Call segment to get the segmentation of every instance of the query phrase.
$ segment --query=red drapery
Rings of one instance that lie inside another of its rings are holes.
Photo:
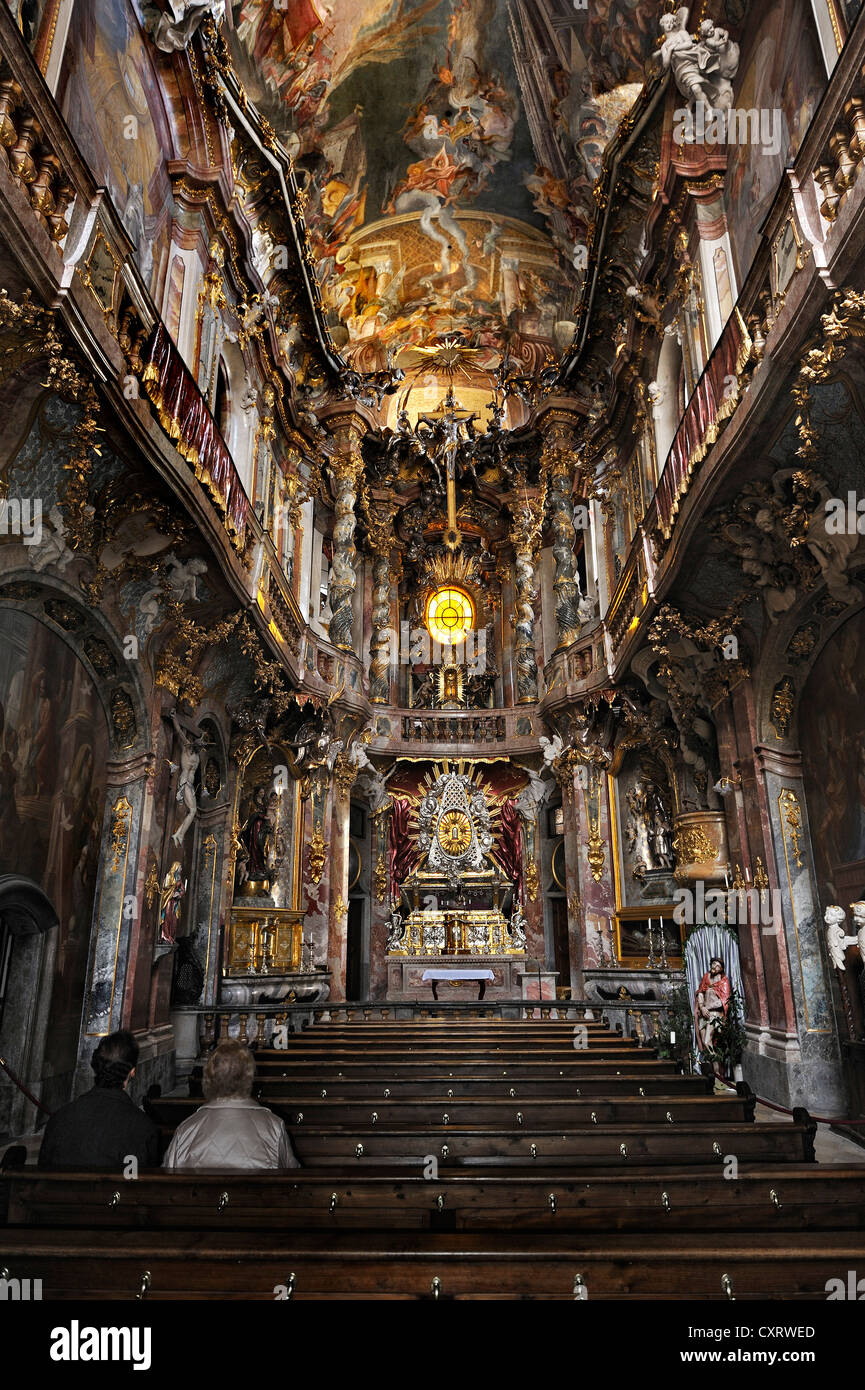
[[[232,534],[240,540],[245,530],[249,503],[230,454],[197,385],[161,321],[156,328],[147,356],[143,380],[148,394],[156,408],[161,425],[175,444],[179,453],[191,463],[197,476],[214,500]]]
[[[515,802],[509,799],[504,801],[501,806],[500,817],[501,825],[496,856],[502,868],[514,884],[514,893],[515,901],[524,902],[523,876],[522,835],[521,820]]]
[[[391,807],[388,845],[388,867],[391,899],[399,896],[399,886],[416,865],[418,857],[414,842],[409,831],[409,820],[411,804],[407,798],[393,797]]]
[[[669,538],[675,516],[689,485],[694,468],[706,455],[720,433],[720,426],[735,410],[741,398],[740,393],[730,389],[750,354],[752,343],[740,313],[734,309],[694,391],[682,417],[658,483],[656,495],[659,522],[664,537]]]

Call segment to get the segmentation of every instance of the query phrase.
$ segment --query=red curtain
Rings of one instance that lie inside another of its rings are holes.
[[[502,868],[514,884],[515,898],[524,903],[522,840],[522,827],[519,813],[513,800],[507,800],[502,803],[500,815],[501,825],[496,856]]]
[[[179,453],[192,464],[197,478],[203,483],[224,516],[229,530],[241,540],[245,530],[249,503],[230,454],[197,385],[161,321],[157,327],[147,355],[143,380],[148,394],[156,407],[161,426],[175,443]]]
[[[391,895],[392,899],[398,896],[400,885],[416,865],[418,856],[414,840],[409,831],[409,820],[411,804],[407,798],[394,797],[392,801],[390,819],[388,849],[388,865]]]

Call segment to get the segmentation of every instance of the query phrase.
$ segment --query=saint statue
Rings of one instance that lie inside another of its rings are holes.
[[[714,1045],[715,1034],[727,1015],[732,989],[730,982],[725,973],[724,961],[719,957],[713,957],[709,963],[709,969],[703,976],[695,996],[695,1021],[698,1044],[700,1052],[712,1051]]]
[[[249,879],[257,881],[268,879],[271,867],[270,863],[274,840],[274,824],[270,814],[267,784],[261,783],[255,787],[248,816],[240,833],[240,842],[244,852],[240,868],[240,883]]]
[[[187,887],[187,881],[183,879],[180,861],[174,861],[165,876],[160,895],[160,907],[159,920],[161,939],[171,944],[176,941],[179,921],[181,903]]]

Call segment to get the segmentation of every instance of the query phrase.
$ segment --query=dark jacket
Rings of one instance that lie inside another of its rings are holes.
[[[46,1126],[38,1160],[39,1167],[50,1168],[123,1170],[127,1157],[135,1156],[141,1168],[158,1166],[159,1132],[154,1122],[139,1109],[123,1089],[95,1088],[60,1108],[49,1120]]]

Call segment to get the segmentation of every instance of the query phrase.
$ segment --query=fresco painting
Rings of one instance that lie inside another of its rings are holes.
[[[0,610],[0,873],[17,872],[36,880],[51,900],[60,921],[46,1055],[46,1075],[66,1072],[75,1064],[105,797],[105,772],[108,749],[107,727],[100,703],[83,665],[60,639],[27,614]]]
[[[539,27],[532,5],[481,0],[352,3],[275,5],[274,0],[244,0],[234,11],[234,54],[249,91],[292,153],[304,186],[305,220],[311,229],[317,272],[334,339],[344,355],[362,370],[376,370],[393,356],[448,333],[481,350],[478,368],[495,368],[505,353],[533,369],[571,344],[581,288],[593,192],[605,146],[638,94],[656,30],[655,5],[608,3],[585,15],[558,3],[543,6],[552,25]]]

